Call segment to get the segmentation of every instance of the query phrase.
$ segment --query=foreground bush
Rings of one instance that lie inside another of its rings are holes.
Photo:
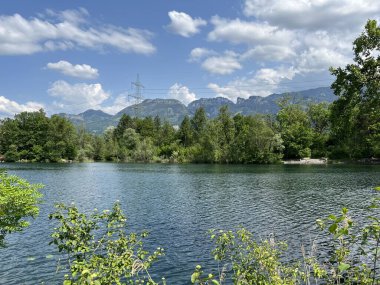
[[[211,238],[215,244],[212,254],[218,263],[218,268],[222,268],[215,274],[204,274],[202,267],[198,265],[191,277],[191,282],[195,284],[206,285],[212,284],[217,285],[232,283],[236,285],[250,284],[279,285],[314,284],[345,284],[349,285],[358,284],[366,285],[380,284],[379,274],[380,234],[380,222],[378,210],[380,206],[380,198],[375,197],[367,209],[368,215],[363,224],[355,224],[349,214],[347,208],[343,208],[339,216],[331,215],[324,220],[317,220],[320,229],[329,235],[328,245],[329,251],[329,256],[324,256],[316,251],[315,244],[310,252],[306,253],[303,245],[301,249],[303,258],[295,262],[285,262],[284,257],[287,248],[285,242],[277,242],[272,238],[265,240],[257,241],[251,232],[243,228],[235,232],[231,231],[211,231]],[[380,191],[379,187],[375,189]]]
[[[338,216],[332,215],[323,220],[316,220],[323,233],[324,239],[328,237],[327,243],[328,255],[318,252],[314,241],[309,253],[301,246],[302,259],[290,262],[286,260],[287,246],[285,242],[277,241],[272,237],[265,240],[257,239],[251,232],[244,228],[234,231],[214,230],[210,231],[211,239],[215,245],[212,254],[217,263],[218,272],[205,274],[201,266],[197,265],[190,279],[193,284],[208,285],[236,284],[234,285],[253,284],[271,285],[322,284],[369,285],[380,284],[378,271],[380,249],[380,221],[378,211],[380,207],[380,198],[375,197],[367,208],[368,215],[362,223],[356,224],[350,216],[347,208],[343,208]],[[150,277],[148,270],[164,251],[159,247],[152,255],[143,249],[143,240],[148,234],[126,233],[126,219],[117,202],[111,211],[95,212],[88,216],[79,212],[75,206],[57,205],[57,211],[49,216],[59,223],[52,236],[52,242],[64,256],[63,268],[71,272],[65,276],[64,284],[159,284]],[[166,284],[164,278],[161,284]]]
[[[4,171],[0,171],[0,247],[5,246],[5,238],[7,234],[22,231],[25,227],[29,226],[29,222],[24,218],[31,217],[36,217],[39,212],[38,204],[42,195],[38,190],[43,186],[39,184],[31,184],[25,180],[13,175],[9,175]]]
[[[63,284],[82,284],[144,284],[151,285],[158,284],[153,280],[149,274],[148,269],[158,257],[163,254],[163,250],[159,247],[152,255],[143,249],[143,240],[148,234],[145,232],[139,234],[126,232],[126,218],[120,208],[119,203],[115,203],[111,211],[95,212],[88,216],[78,211],[77,207],[73,205],[67,206],[60,204],[56,206],[57,211],[48,217],[58,222],[58,227],[56,227],[52,236],[51,244],[55,244],[63,256],[61,263],[63,263],[59,269],[68,269],[70,273],[65,275],[65,280]]]

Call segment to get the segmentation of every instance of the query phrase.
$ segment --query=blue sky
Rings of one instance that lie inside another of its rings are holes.
[[[352,60],[352,42],[362,30],[367,19],[378,19],[380,12],[380,1],[364,0],[265,0],[211,0],[171,1],[167,0],[111,1],[2,1],[0,13],[0,117],[11,116],[18,112],[37,110],[42,107],[49,114],[61,112],[79,113],[91,108],[114,113],[129,105],[128,94],[132,93],[131,84],[138,73],[145,88],[143,92],[144,98],[175,98],[186,104],[198,98],[223,96],[235,101],[238,97],[247,98],[252,95],[265,96],[277,92],[285,92],[330,85],[332,79],[328,71],[329,66],[343,66]]]

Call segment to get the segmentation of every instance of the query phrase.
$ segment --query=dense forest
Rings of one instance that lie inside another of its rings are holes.
[[[280,110],[275,116],[266,115],[246,116],[239,114],[232,116],[226,106],[221,107],[218,116],[213,119],[207,117],[202,107],[197,110],[192,118],[186,116],[177,129],[168,122],[162,122],[159,117],[133,118],[124,114],[115,128],[109,128],[101,135],[93,135],[82,129],[77,130],[67,119],[54,115],[49,119],[43,111],[35,112],[24,112],[16,115],[14,119],[6,118],[0,122],[0,159],[7,161],[42,161],[53,162],[77,160],[112,161],[234,163],[274,163],[284,159],[294,159],[306,157],[324,157],[344,159],[380,158],[380,55],[380,30],[375,20],[369,20],[364,31],[353,43],[354,58],[352,63],[343,68],[331,68],[330,72],[336,78],[331,87],[338,98],[330,105],[323,103],[310,105],[306,108],[296,104],[291,104],[285,99],[279,102]]]

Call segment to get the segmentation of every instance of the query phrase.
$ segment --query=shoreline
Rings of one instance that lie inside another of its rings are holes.
[[[195,162],[182,162],[166,160],[139,161],[102,161],[86,160],[82,161],[74,160],[62,160],[57,162],[43,161],[39,162],[35,161],[22,160],[13,162],[0,161],[0,165],[4,163],[8,163],[13,164],[13,163],[26,164],[40,163],[45,164],[69,164],[92,163],[117,163],[158,164],[199,164],[222,165],[322,165],[345,164],[374,165],[380,165],[380,158],[368,158],[355,160],[343,159],[314,158],[303,158],[301,159],[295,159],[283,160],[276,163],[253,163],[249,164],[245,163],[213,163],[201,162],[203,163]]]
[[[304,159],[292,160],[285,160],[284,159],[283,164],[296,165],[324,165],[330,163],[328,159],[326,158],[317,158],[319,159],[311,158],[302,158]]]

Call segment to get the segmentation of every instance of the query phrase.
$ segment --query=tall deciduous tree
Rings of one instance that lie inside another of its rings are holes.
[[[369,20],[366,25],[364,32],[353,42],[354,58],[354,63],[346,65],[346,68],[331,68],[331,72],[336,78],[332,85],[334,92],[339,98],[333,103],[332,110],[332,128],[336,144],[340,143],[340,148],[343,155],[349,155],[354,157],[373,156],[380,156],[380,28],[375,20]]]
[[[279,112],[277,116],[279,123],[281,136],[283,140],[284,150],[284,158],[299,158],[308,157],[312,154],[310,149],[312,142],[313,134],[309,119],[306,112],[302,108],[300,105],[294,104],[290,104],[292,105],[283,106]]]

